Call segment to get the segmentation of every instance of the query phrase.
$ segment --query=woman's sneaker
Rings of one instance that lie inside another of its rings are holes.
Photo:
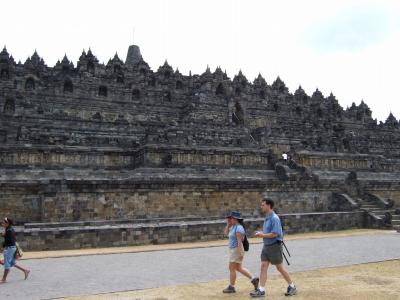
[[[250,293],[250,296],[253,298],[261,297],[265,297],[266,294],[265,291],[261,291],[257,288],[256,290]]]
[[[234,287],[230,285],[222,291],[224,292],[222,293],[234,293],[236,292]]]
[[[286,291],[285,296],[289,296],[296,295],[297,293],[297,289],[294,285],[294,287],[292,287],[289,285],[287,289],[287,293]]]
[[[251,282],[253,285],[255,290],[259,289],[258,288],[259,283],[259,279],[257,276],[255,279],[254,277],[251,281]]]

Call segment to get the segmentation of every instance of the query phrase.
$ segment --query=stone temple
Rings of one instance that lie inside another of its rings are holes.
[[[31,250],[113,246],[215,239],[221,238],[224,216],[228,210],[239,210],[245,215],[250,231],[262,223],[259,207],[261,196],[266,195],[275,200],[286,232],[294,232],[369,227],[400,228],[400,130],[398,121],[391,113],[384,123],[372,119],[369,107],[363,102],[343,110],[332,93],[327,98],[317,89],[310,97],[300,86],[292,95],[279,77],[269,85],[260,74],[252,83],[240,72],[231,80],[221,68],[211,71],[208,67],[202,75],[183,75],[166,62],[156,71],[151,70],[136,46],[130,46],[125,63],[116,55],[105,64],[101,64],[91,50],[84,51],[75,66],[66,56],[53,67],[48,67],[36,51],[25,63],[16,62],[4,47],[0,55],[0,213],[14,218],[18,223],[18,233],[22,246]],[[288,160],[281,159],[284,152],[290,156]]]

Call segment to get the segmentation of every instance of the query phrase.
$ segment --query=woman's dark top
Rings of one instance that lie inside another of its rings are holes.
[[[8,247],[15,246],[16,244],[15,232],[13,228],[10,226],[8,227],[7,228],[5,233],[3,247]]]

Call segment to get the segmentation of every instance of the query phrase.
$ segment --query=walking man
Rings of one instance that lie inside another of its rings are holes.
[[[288,287],[285,296],[291,296],[296,294],[297,290],[287,271],[285,269],[283,265],[283,258],[282,247],[283,235],[281,223],[279,218],[273,210],[274,204],[274,200],[264,198],[261,203],[261,207],[266,216],[265,218],[262,232],[256,232],[255,236],[259,238],[263,238],[263,243],[264,243],[261,255],[261,267],[259,287],[254,291],[250,293],[250,297],[265,297],[266,293],[265,286],[266,285],[268,268],[270,264],[275,265],[277,269],[288,283]]]

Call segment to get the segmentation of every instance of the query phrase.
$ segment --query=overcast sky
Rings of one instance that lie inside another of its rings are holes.
[[[218,66],[226,70],[231,79],[240,69],[251,82],[260,72],[270,84],[279,75],[293,93],[300,84],[310,96],[317,87],[327,97],[331,91],[345,108],[353,102],[359,103],[363,99],[372,109],[374,118],[385,120],[391,110],[398,119],[400,115],[400,95],[398,89],[400,82],[400,1],[339,1],[316,1],[218,0],[145,0],[139,1],[129,0],[37,0],[5,0],[1,1],[0,40],[17,61],[25,61],[36,49],[50,67],[66,53],[75,65],[83,49],[91,49],[101,62],[106,62],[117,52],[124,61],[129,44],[133,42],[140,46],[143,57],[155,71],[166,59],[174,68],[178,67],[183,74],[204,72],[208,63],[212,71]]]

